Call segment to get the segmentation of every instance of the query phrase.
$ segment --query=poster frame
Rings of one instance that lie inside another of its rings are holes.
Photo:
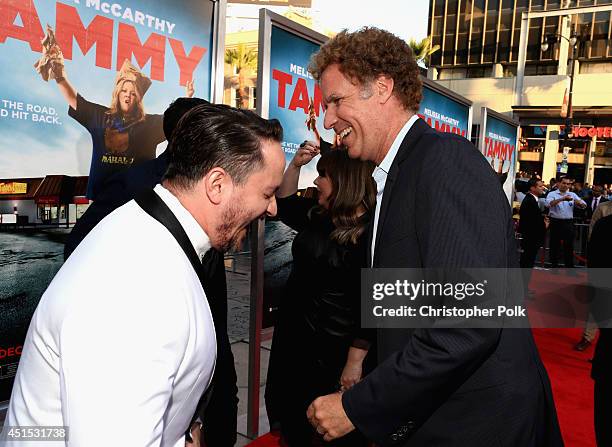
[[[259,435],[259,418],[260,398],[259,398],[261,363],[260,353],[263,316],[264,262],[264,234],[265,218],[259,218],[251,224],[251,272],[250,295],[249,346],[248,400],[247,407],[247,437],[254,439]],[[260,8],[259,15],[258,54],[257,83],[257,99],[256,112],[263,118],[269,118],[270,85],[271,77],[270,71],[272,26],[274,26],[320,46],[330,38],[265,8]]]
[[[227,0],[208,0],[214,3],[212,31],[213,35],[212,46],[211,69],[210,80],[211,84],[210,89],[210,103],[223,104],[224,86],[224,61],[225,51],[226,29]]]
[[[423,88],[427,88],[431,90],[465,106],[468,108],[468,117],[467,126],[466,139],[470,140],[472,132],[473,114],[473,102],[470,100],[441,85],[438,83],[424,76],[421,76],[421,80],[423,85]]]
[[[520,123],[516,120],[487,107],[481,107],[481,119],[480,130],[478,138],[478,149],[484,157],[485,155],[485,141],[487,121],[489,116],[512,126],[516,126],[515,141],[515,162],[512,171],[512,189],[515,189],[514,183],[516,176],[518,161],[518,145],[520,129]],[[513,198],[511,195],[508,199],[511,206],[512,206]]]

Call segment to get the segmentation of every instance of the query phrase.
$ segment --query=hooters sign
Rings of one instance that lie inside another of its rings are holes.
[[[612,127],[589,127],[573,126],[572,133],[571,137],[576,138],[578,137],[583,138],[590,137],[588,138],[596,137],[599,139],[608,139],[612,138]]]

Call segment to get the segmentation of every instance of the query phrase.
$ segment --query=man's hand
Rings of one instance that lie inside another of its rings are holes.
[[[185,442],[185,447],[200,447],[201,445],[201,424],[197,422],[192,425],[192,426],[190,431],[193,442]]]
[[[186,97],[190,98],[193,97],[193,96],[195,92],[194,85],[194,81],[192,80],[186,82],[185,91]]]
[[[342,393],[336,393],[317,398],[309,407],[307,411],[307,415],[308,419],[317,432],[322,435],[325,441],[330,441],[341,437],[356,429],[347,416],[342,405]]]

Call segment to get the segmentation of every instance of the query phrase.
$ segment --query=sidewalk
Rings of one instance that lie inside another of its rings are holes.
[[[250,256],[239,255],[232,259],[226,260],[226,273],[228,293],[228,332],[234,356],[238,381],[238,395],[239,399],[237,429],[238,433],[236,447],[244,447],[252,441],[246,437],[247,429],[248,378],[249,340],[250,278]],[[270,430],[265,410],[264,399],[265,384],[271,344],[272,331],[266,330],[262,336],[260,386],[260,396],[259,435],[265,434]]]

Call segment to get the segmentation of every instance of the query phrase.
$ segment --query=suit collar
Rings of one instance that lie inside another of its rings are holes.
[[[379,165],[379,168],[388,174],[390,170],[392,164],[406,135],[407,135],[414,124],[418,119],[418,115],[415,114],[409,118],[400,130],[393,142],[385,157]]]
[[[376,237],[374,259],[372,267],[377,264],[377,255],[379,244],[380,236],[385,223],[387,213],[394,186],[395,180],[399,171],[399,166],[413,150],[424,133],[432,128],[423,120],[419,118],[414,122],[405,136],[398,149],[397,154],[391,164],[387,177],[384,190],[380,212],[377,227],[376,235],[371,235]],[[372,259],[370,252],[368,259]],[[367,245],[371,248],[371,242]]]

